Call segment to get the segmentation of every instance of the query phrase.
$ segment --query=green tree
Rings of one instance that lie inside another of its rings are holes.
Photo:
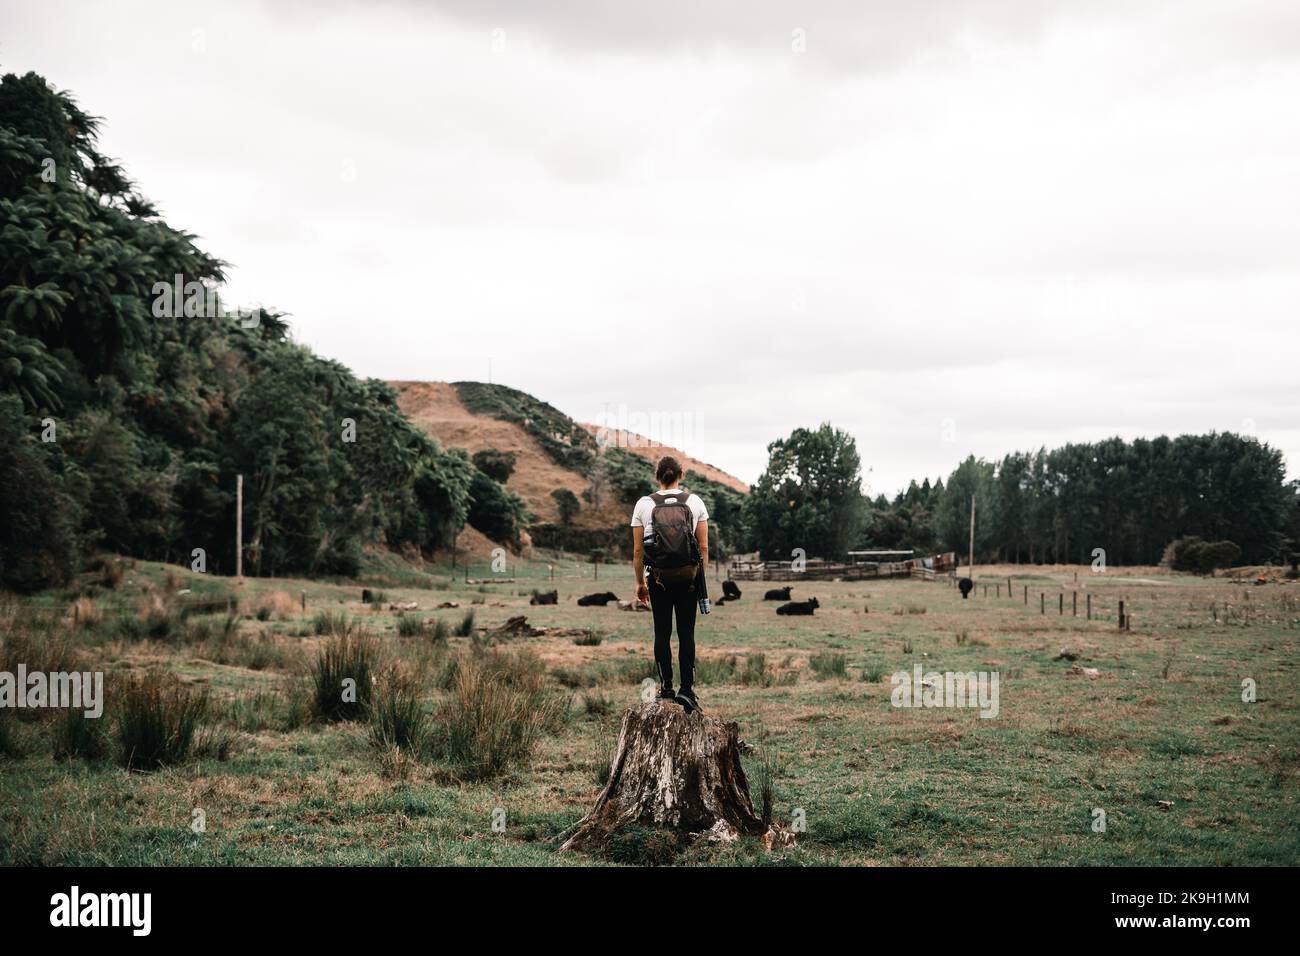
[[[860,474],[861,465],[854,440],[847,433],[824,424],[816,429],[797,428],[788,438],[775,441],[768,445],[769,465],[752,489],[745,503],[745,516],[755,545],[766,558],[788,560],[793,549],[802,548],[810,556],[841,558],[860,534],[866,518],[866,504],[862,494]]]
[[[580,510],[580,501],[570,489],[562,488],[551,491],[551,496],[556,501],[559,511],[560,524],[566,527],[570,526]]]

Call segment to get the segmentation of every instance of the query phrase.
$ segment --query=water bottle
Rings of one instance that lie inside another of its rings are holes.
[[[711,609],[711,602],[707,596],[699,599],[699,609],[701,614],[708,615]]]

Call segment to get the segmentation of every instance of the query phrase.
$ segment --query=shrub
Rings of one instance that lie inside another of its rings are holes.
[[[1161,563],[1173,570],[1210,574],[1217,568],[1230,567],[1240,558],[1242,552],[1240,547],[1231,541],[1208,542],[1196,536],[1185,536],[1172,542],[1166,547]]]
[[[450,629],[444,619],[435,619],[434,626],[431,635],[431,639],[435,642],[440,643],[445,642],[448,638],[450,633]]]
[[[128,769],[150,770],[182,762],[189,756],[197,728],[208,707],[208,691],[191,688],[173,676],[157,671],[149,671],[146,675],[126,678],[118,688],[116,727],[120,761]]]
[[[455,632],[457,636],[466,637],[470,636],[474,633],[475,619],[475,612],[471,609],[466,613],[457,627]]]
[[[473,454],[471,459],[475,467],[495,481],[503,485],[507,482],[514,470],[516,463],[516,455],[512,452],[504,452],[492,449],[485,449]]]
[[[584,634],[574,638],[573,643],[579,646],[598,646],[602,643],[603,639],[602,635],[589,628]]]
[[[458,656],[449,669],[449,698],[440,705],[435,722],[437,753],[454,763],[466,779],[483,779],[497,775],[529,759],[541,735],[560,729],[567,715],[568,701],[547,686],[544,667],[534,655],[468,651]]]
[[[578,498],[570,489],[562,488],[551,491],[551,496],[556,503],[559,511],[560,525],[568,527],[580,511],[580,503]]]
[[[332,722],[363,719],[367,716],[373,690],[373,675],[377,662],[377,647],[372,638],[359,634],[344,633],[335,636],[320,649],[313,670],[315,713],[321,718]]]
[[[809,658],[810,667],[820,680],[835,678],[840,679],[848,678],[846,654],[829,652],[821,652]]]

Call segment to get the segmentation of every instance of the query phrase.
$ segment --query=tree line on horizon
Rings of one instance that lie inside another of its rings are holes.
[[[1187,537],[1236,544],[1241,563],[1254,564],[1291,560],[1300,549],[1300,482],[1286,482],[1282,453],[1257,440],[1229,433],[1068,444],[1055,449],[1010,453],[994,463],[968,456],[944,480],[913,482],[891,500],[883,495],[868,500],[861,487],[861,463],[852,437],[826,423],[817,429],[802,429],[769,446],[769,467],[752,489],[745,506],[747,543],[766,558],[788,560],[796,547],[810,556],[841,558],[855,548],[914,549],[924,554],[953,550],[967,560],[972,496],[976,503],[975,553],[977,560],[1017,563],[1092,563],[1095,549],[1103,549],[1108,565],[1158,564],[1172,543]]]

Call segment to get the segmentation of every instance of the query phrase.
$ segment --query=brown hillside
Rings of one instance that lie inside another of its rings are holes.
[[[522,497],[539,522],[554,523],[559,521],[558,508],[550,493],[565,486],[579,497],[590,482],[585,476],[556,464],[530,435],[517,425],[471,412],[461,403],[455,386],[444,382],[389,382],[399,392],[399,407],[413,422],[446,447],[463,448],[472,453],[488,449],[515,453],[516,465],[506,487]],[[624,509],[611,503],[594,507],[584,502],[572,525],[579,528],[607,528],[625,521]]]
[[[653,464],[662,456],[669,455],[677,458],[688,472],[692,472],[746,494],[749,489],[746,483],[716,467],[692,457],[673,447],[655,442],[636,433],[621,429],[609,429],[598,425],[583,423],[583,427],[600,441],[604,439],[646,459]]]

